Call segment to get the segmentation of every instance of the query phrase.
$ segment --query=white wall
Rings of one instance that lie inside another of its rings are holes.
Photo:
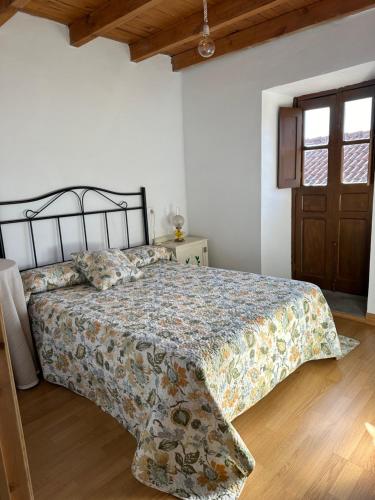
[[[263,91],[262,96],[262,143],[261,172],[261,190],[262,196],[261,205],[262,209],[261,216],[261,270],[262,274],[287,278],[291,278],[292,273],[291,268],[292,227],[291,222],[292,198],[290,189],[277,189],[277,182],[278,130],[278,115],[280,106],[292,106],[294,97],[271,91]]]
[[[16,199],[39,194],[58,188],[78,184],[87,184],[123,191],[134,191],[146,185],[149,206],[155,209],[157,217],[156,235],[171,233],[166,215],[178,206],[185,215],[186,209],[182,117],[181,75],[172,72],[169,57],[159,56],[139,65],[129,62],[128,46],[104,39],[98,39],[79,49],[70,47],[67,28],[59,24],[19,13],[0,30],[0,199]]]
[[[313,28],[226,56],[186,70],[183,74],[184,129],[185,137],[185,159],[189,222],[190,232],[208,236],[211,242],[211,261],[212,265],[261,272],[263,257],[267,271],[269,261],[289,258],[285,249],[290,243],[290,231],[278,231],[273,238],[273,228],[266,237],[261,236],[262,214],[267,212],[261,202],[261,185],[262,143],[260,126],[262,119],[262,92],[292,82],[297,82],[357,65],[374,61],[375,26],[375,9]],[[305,93],[300,85],[300,94]],[[264,195],[263,202],[268,202]],[[370,70],[368,76],[373,77]]]

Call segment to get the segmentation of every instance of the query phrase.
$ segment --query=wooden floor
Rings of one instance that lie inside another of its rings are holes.
[[[233,422],[257,461],[255,470],[248,480],[240,499],[263,500],[321,499],[356,500],[375,499],[375,448],[363,425],[367,420],[375,424],[375,327],[337,318],[337,325],[339,333],[358,338],[362,345],[341,361],[329,360],[306,363],[271,392],[267,397]],[[59,387],[44,383],[35,389],[22,392],[19,396],[36,500],[65,500],[166,499],[172,497],[143,486],[132,477],[130,468],[135,448],[135,441],[115,420],[100,411],[94,404]]]

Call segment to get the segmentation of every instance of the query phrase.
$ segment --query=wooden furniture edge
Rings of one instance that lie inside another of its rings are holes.
[[[5,462],[3,454],[0,445],[0,499],[3,500],[11,500],[10,492],[5,468]]]
[[[0,303],[0,405],[1,409],[0,416],[0,445],[1,475],[5,477],[6,481],[5,492],[8,488],[10,500],[34,500],[26,449],[15,384],[13,376],[2,308]]]

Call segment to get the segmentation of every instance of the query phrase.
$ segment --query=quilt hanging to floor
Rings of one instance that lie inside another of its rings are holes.
[[[49,381],[66,387],[90,399],[124,425],[135,437],[138,442],[132,468],[134,476],[143,483],[181,498],[200,499],[233,499],[238,497],[246,479],[254,468],[254,458],[231,423],[234,418],[252,406],[305,361],[341,356],[340,344],[330,310],[319,288],[311,284],[232,271],[186,266],[171,262],[161,261],[144,268],[144,279],[99,292],[89,285],[80,285],[32,295],[29,307],[33,330],[45,378]]]

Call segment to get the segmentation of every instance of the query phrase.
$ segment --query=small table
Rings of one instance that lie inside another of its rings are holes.
[[[21,276],[15,262],[7,259],[0,259],[0,301],[3,311],[7,337],[15,381],[15,383],[18,389],[27,389],[37,385],[39,381],[36,370],[36,358],[31,335],[27,310]]]
[[[177,242],[173,240],[162,241],[158,244],[172,250],[178,262],[185,264],[189,264],[201,266],[209,266],[208,251],[208,242],[207,238],[190,236],[186,236],[182,242]]]

